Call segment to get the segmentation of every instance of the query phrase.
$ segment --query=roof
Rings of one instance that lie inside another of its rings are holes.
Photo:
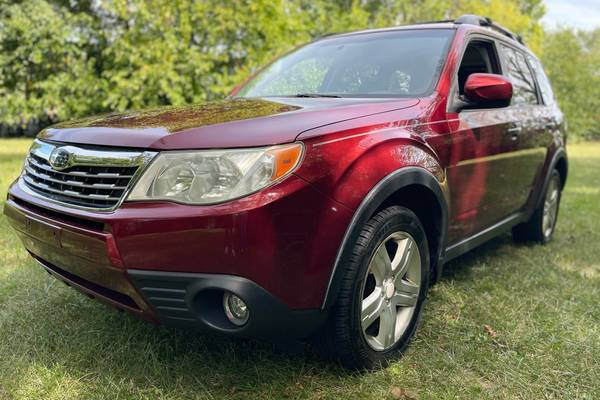
[[[520,35],[515,34],[508,29],[500,25],[493,22],[491,18],[468,14],[466,14],[454,20],[448,20],[425,22],[414,24],[404,25],[384,28],[370,29],[356,31],[344,33],[332,33],[323,36],[328,37],[340,37],[364,34],[376,33],[394,31],[424,29],[457,29],[462,26],[468,29],[474,29],[482,32],[495,34],[497,37],[511,40],[525,47],[522,39]]]

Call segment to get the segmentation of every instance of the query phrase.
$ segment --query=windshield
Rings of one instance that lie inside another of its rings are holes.
[[[418,97],[430,94],[438,80],[454,30],[450,29],[428,29],[426,30],[402,30],[361,34],[328,38],[311,43],[276,60],[253,78],[238,92],[237,97],[303,97],[318,96],[361,97]]]

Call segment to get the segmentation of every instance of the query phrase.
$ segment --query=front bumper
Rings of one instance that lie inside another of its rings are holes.
[[[71,286],[101,301],[130,312],[150,321],[158,322],[157,316],[130,281],[126,271],[119,263],[113,235],[108,232],[94,230],[91,226],[87,227],[55,218],[49,212],[32,206],[28,206],[17,199],[9,197],[4,208],[5,215],[21,240],[26,249],[32,256],[46,271]]]
[[[163,272],[135,270],[129,270],[129,276],[155,310],[160,320],[170,325],[191,329],[211,331],[235,335],[277,339],[293,337],[298,338],[307,338],[324,322],[324,313],[319,310],[291,310],[261,287],[249,280],[241,277],[228,275]],[[226,292],[234,293],[244,299],[250,311],[248,322],[243,326],[236,326],[227,319],[223,311],[223,294]]]
[[[72,286],[100,300],[128,311],[153,322],[248,336],[284,336],[305,337],[318,328],[323,318],[320,308],[338,246],[351,212],[333,201],[326,199],[300,178],[293,176],[269,193],[259,193],[237,201],[212,207],[195,207],[169,203],[126,203],[116,211],[103,213],[69,209],[28,195],[17,183],[11,187],[4,212],[29,252],[46,270]],[[250,306],[250,321],[240,329],[222,318],[222,294],[227,290],[240,295]]]

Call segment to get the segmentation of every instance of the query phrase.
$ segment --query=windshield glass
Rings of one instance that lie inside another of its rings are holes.
[[[238,92],[237,97],[267,97],[271,96],[288,97],[319,95],[330,95],[344,97],[416,97],[430,94],[438,80],[454,30],[450,29],[429,29],[425,30],[402,30],[361,34],[328,38],[311,43],[276,60],[253,78]]]

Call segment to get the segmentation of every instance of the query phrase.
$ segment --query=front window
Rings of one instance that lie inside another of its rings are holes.
[[[347,97],[415,97],[429,95],[433,90],[445,61],[446,55],[454,30],[450,29],[429,29],[427,30],[404,30],[358,34],[327,38],[311,43],[273,62],[245,85],[238,93],[237,97],[290,97],[316,95]]]

